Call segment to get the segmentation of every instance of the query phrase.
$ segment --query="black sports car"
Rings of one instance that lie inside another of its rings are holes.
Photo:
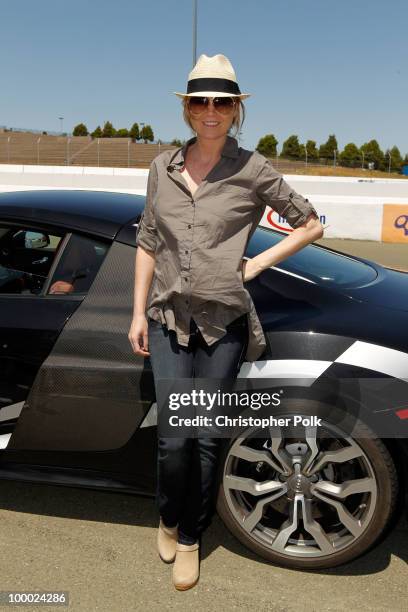
[[[294,568],[326,568],[352,560],[380,541],[406,503],[408,412],[408,275],[313,243],[247,283],[269,344],[258,362],[243,363],[237,380],[251,382],[252,390],[286,378],[292,381],[284,408],[276,408],[275,415],[318,416],[321,426],[273,427],[256,437],[247,427],[224,445],[220,463],[217,511],[227,527],[245,546],[269,561]],[[157,410],[150,361],[133,354],[128,337],[133,308],[135,233],[144,205],[144,197],[118,193],[77,190],[48,190],[0,193],[0,326],[1,330],[0,421],[0,478],[114,490],[151,496],[155,495]],[[253,256],[280,241],[286,234],[259,226],[249,242],[246,256]]]

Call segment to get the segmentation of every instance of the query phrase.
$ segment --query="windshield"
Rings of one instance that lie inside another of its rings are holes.
[[[356,260],[345,254],[332,253],[316,245],[310,244],[273,267],[283,272],[302,278],[307,282],[333,287],[350,288],[359,287],[371,282],[378,276],[374,267]],[[246,253],[249,257],[253,257],[283,240],[287,236],[278,233],[273,230],[259,226],[252,236]]]

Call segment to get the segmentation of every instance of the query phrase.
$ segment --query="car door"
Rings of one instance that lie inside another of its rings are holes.
[[[57,228],[52,231],[43,227],[29,223],[4,221],[0,220],[0,449],[13,446],[13,435],[26,399],[40,368],[52,349],[63,327],[84,298],[108,249],[108,244]]]

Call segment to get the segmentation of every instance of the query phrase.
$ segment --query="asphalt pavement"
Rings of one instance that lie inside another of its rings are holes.
[[[199,583],[193,588],[184,592],[174,589],[171,577],[172,566],[161,562],[156,550],[158,515],[152,498],[97,491],[3,481],[0,485],[0,546],[2,553],[1,590],[26,591],[69,591],[69,607],[37,606],[22,609],[84,612],[103,611],[114,612],[180,610],[224,611],[241,610],[256,612],[342,611],[346,610],[407,612],[408,527],[405,519],[401,520],[391,534],[373,551],[347,565],[329,570],[309,572],[285,569],[271,565],[250,552],[228,532],[217,514],[203,536]]]

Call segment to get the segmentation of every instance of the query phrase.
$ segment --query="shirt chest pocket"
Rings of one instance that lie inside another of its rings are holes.
[[[222,196],[226,201],[230,198],[234,200],[248,201],[252,201],[252,194],[253,190],[252,183],[246,180],[242,180],[242,185],[237,179],[237,183],[229,183],[225,182],[221,183],[214,188],[214,194]]]
[[[206,207],[212,214],[231,228],[236,228],[237,231],[242,224],[247,222],[249,218],[254,212],[256,208],[256,203],[251,197],[251,193],[249,189],[245,189],[236,185],[231,185],[223,184],[207,198]]]

